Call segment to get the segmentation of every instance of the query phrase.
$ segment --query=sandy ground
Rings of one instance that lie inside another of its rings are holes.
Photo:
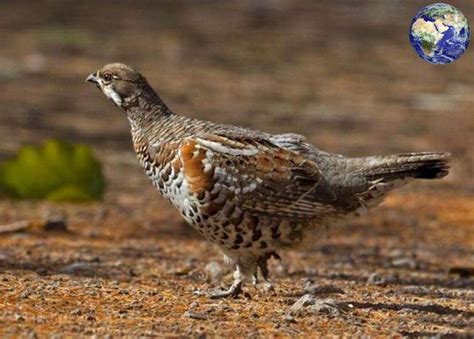
[[[9,157],[22,145],[53,137],[91,144],[104,165],[109,188],[103,202],[79,205],[0,200],[0,225],[26,219],[32,226],[20,232],[0,234],[0,334],[8,336],[97,335],[128,336],[213,336],[404,335],[409,336],[447,334],[474,336],[474,177],[473,60],[471,52],[449,67],[430,66],[417,58],[410,49],[406,34],[407,26],[422,1],[308,2],[272,1],[249,2],[186,2],[70,1],[1,1],[0,6],[0,37],[3,44],[0,59],[0,160]],[[299,132],[323,149],[355,156],[409,151],[442,150],[453,153],[452,173],[440,182],[417,182],[393,194],[383,205],[362,218],[347,220],[329,229],[309,251],[285,253],[281,261],[270,262],[274,291],[246,286],[247,296],[232,300],[211,300],[201,294],[208,289],[229,284],[232,270],[225,266],[217,249],[201,239],[151,187],[132,154],[126,119],[92,87],[83,83],[85,76],[109,61],[124,61],[138,67],[175,111],[195,117],[250,126],[272,132]],[[66,229],[45,227],[45,221],[63,215]],[[474,5],[452,0],[469,17],[474,17]]]

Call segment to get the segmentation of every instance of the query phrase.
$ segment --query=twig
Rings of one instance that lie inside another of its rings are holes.
[[[14,232],[26,229],[27,228],[31,225],[30,221],[24,220],[22,221],[15,222],[8,224],[4,225],[0,225],[0,234],[4,233],[13,232]]]

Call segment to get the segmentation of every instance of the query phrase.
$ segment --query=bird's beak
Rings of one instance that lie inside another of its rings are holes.
[[[97,75],[96,73],[93,73],[88,76],[87,77],[85,81],[87,82],[91,82],[97,84],[98,84],[98,80]]]

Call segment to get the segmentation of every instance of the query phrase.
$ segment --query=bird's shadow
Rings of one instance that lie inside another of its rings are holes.
[[[431,303],[426,305],[418,304],[407,304],[403,303],[399,304],[387,303],[378,303],[360,302],[352,301],[350,302],[346,302],[351,304],[355,308],[362,309],[383,310],[387,310],[400,311],[406,309],[412,310],[425,313],[434,313],[440,315],[457,315],[462,314],[467,317],[474,317],[474,312],[467,311],[455,309],[437,304]]]
[[[2,253],[3,257],[0,261],[0,274],[7,272],[18,271],[32,272],[45,277],[62,274],[71,276],[100,278],[104,279],[122,281],[129,281],[140,274],[135,270],[135,261],[142,258],[153,259],[159,261],[172,261],[177,262],[186,260],[177,256],[164,255],[158,246],[144,248],[127,246],[117,249],[109,248],[97,250],[97,248],[80,248],[88,255],[83,257],[80,255],[74,258],[65,260],[64,258],[38,257],[31,256],[27,257],[18,258],[13,254],[11,255],[3,249]]]

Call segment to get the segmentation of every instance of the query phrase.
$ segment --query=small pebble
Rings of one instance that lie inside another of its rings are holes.
[[[374,285],[386,285],[387,281],[386,281],[385,277],[384,277],[377,273],[371,273],[367,279],[367,284]]]
[[[406,258],[401,258],[393,259],[391,262],[392,266],[398,268],[416,269],[418,266],[417,262],[412,258],[404,257]]]
[[[205,320],[209,319],[209,316],[203,313],[198,312],[190,310],[189,310],[184,313],[185,318],[186,317],[188,317],[192,319],[201,320]]]
[[[87,271],[91,270],[91,266],[86,263],[82,262],[76,262],[66,266],[60,270],[61,273],[68,274],[75,274],[80,272]]]

